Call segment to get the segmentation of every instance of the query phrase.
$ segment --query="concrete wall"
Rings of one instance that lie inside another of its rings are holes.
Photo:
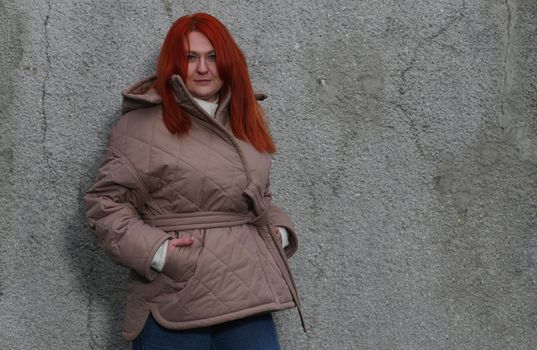
[[[537,185],[537,2],[533,0],[223,1],[180,1],[0,0],[0,342],[2,349],[129,349],[119,337],[127,270],[114,264],[100,251],[84,222],[82,196],[93,180],[110,128],[120,116],[120,89],[151,73],[159,47],[170,22],[184,14],[199,11],[211,12],[227,24],[247,56],[255,87],[271,96],[264,102],[279,149],[271,176],[276,200],[295,217],[302,245],[292,262],[310,332],[303,335],[295,310],[276,314],[283,349],[534,349],[537,342]]]

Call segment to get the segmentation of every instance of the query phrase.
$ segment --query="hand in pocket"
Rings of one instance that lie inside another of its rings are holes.
[[[273,227],[273,232],[274,234],[277,238],[281,245],[283,244],[281,234],[278,226],[274,226],[276,227]]]
[[[191,246],[195,243],[193,237],[180,237],[180,238],[169,239],[167,250],[165,263],[162,272],[176,281],[180,281],[187,278],[185,276],[189,269],[193,268],[191,259],[189,259],[195,249]]]

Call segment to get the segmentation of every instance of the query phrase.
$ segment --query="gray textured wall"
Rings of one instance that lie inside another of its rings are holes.
[[[295,310],[277,314],[278,328],[284,349],[534,349],[537,345],[537,237],[535,233],[537,198],[537,1],[524,0],[232,1],[180,1],[0,0],[0,345],[1,349],[128,349],[120,337],[126,270],[113,264],[98,248],[83,219],[82,195],[92,181],[111,126],[119,117],[120,89],[151,73],[159,46],[172,20],[188,12],[208,11],[227,24],[248,57],[255,87],[271,96],[264,102],[279,149],[271,176],[276,199],[296,220],[301,240],[300,250],[291,262],[302,297],[304,312],[311,331],[303,335]]]

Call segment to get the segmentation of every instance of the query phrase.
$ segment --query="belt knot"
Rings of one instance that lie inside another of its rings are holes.
[[[243,192],[245,196],[249,199],[255,216],[250,222],[252,224],[258,227],[265,227],[268,223],[267,207],[264,198],[264,192],[260,184],[255,181],[252,181]]]

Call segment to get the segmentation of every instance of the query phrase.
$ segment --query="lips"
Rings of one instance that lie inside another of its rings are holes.
[[[194,80],[194,82],[198,84],[202,84],[202,85],[211,83],[211,80],[209,79],[204,79],[202,80]]]

